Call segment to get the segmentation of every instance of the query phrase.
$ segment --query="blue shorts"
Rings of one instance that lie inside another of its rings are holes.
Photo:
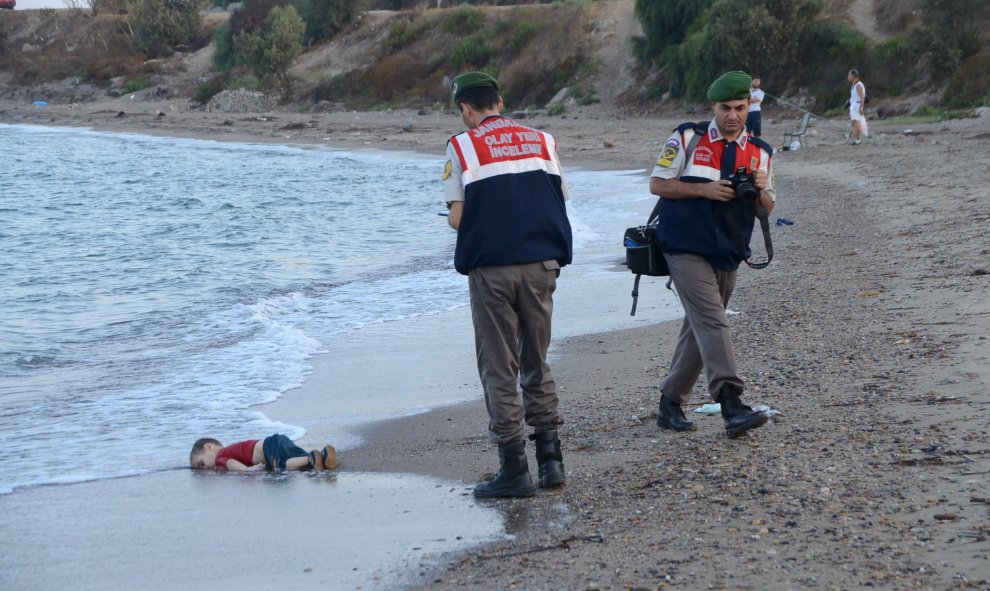
[[[277,467],[281,472],[286,470],[286,463],[288,459],[298,457],[308,457],[309,453],[299,447],[290,439],[286,436],[279,434],[275,434],[264,439],[263,444],[263,451],[267,468],[273,469]]]

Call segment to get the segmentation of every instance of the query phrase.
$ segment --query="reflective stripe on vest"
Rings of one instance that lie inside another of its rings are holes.
[[[462,186],[466,187],[471,183],[498,175],[539,171],[558,176],[562,176],[557,162],[552,156],[555,149],[554,138],[547,133],[520,125],[506,118],[498,117],[487,120],[479,127],[456,136],[451,140],[459,159],[462,169]]]

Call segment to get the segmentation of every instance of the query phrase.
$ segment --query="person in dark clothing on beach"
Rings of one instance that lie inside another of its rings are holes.
[[[266,470],[313,470],[319,472],[336,468],[337,464],[336,452],[333,446],[328,445],[321,449],[308,452],[299,447],[289,438],[280,434],[275,434],[262,440],[248,440],[225,446],[214,438],[201,438],[194,443],[190,456],[190,465],[195,469],[215,469],[221,471],[227,470],[241,472]]]
[[[555,139],[547,133],[521,125],[500,115],[503,104],[498,80],[483,72],[470,72],[453,79],[450,92],[467,130],[449,139],[443,178],[450,225],[458,231],[454,261],[456,270],[468,278],[478,368],[484,392],[491,438],[498,446],[501,467],[493,479],[474,487],[475,497],[528,497],[536,493],[525,453],[525,425],[535,430],[528,438],[535,442],[540,488],[555,487],[566,483],[557,426],[562,424],[555,382],[545,359],[551,338],[552,299],[560,269],[572,261],[572,234],[564,202],[570,198],[557,155]]]
[[[707,373],[707,390],[712,400],[720,404],[727,434],[732,438],[766,423],[768,417],[741,402],[744,385],[737,368],[725,309],[735,286],[738,265],[750,256],[748,245],[753,231],[757,203],[772,212],[776,195],[771,172],[772,149],[767,143],[746,133],[745,122],[749,106],[751,78],[741,70],[726,73],[711,84],[708,91],[715,118],[706,124],[686,123],[678,127],[666,142],[650,178],[650,192],[661,197],[658,233],[674,286],[686,313],[667,376],[661,382],[657,426],[676,431],[695,430],[695,425],[686,418],[680,406],[686,403],[703,368]],[[752,201],[737,197],[730,179],[740,167],[752,176],[757,193]]]

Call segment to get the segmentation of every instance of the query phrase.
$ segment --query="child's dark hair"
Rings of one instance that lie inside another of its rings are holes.
[[[470,88],[460,93],[456,101],[458,104],[465,103],[471,105],[474,109],[479,111],[492,109],[497,107],[499,101],[500,95],[499,91],[490,86],[482,86],[480,87]]]
[[[205,445],[211,443],[218,446],[223,446],[218,440],[211,438],[199,438],[194,444],[190,453],[190,462],[192,462],[194,457],[196,454],[204,451]]]

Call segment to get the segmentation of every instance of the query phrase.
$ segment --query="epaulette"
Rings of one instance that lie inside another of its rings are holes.
[[[689,122],[683,123],[676,128],[676,131],[683,133],[688,130],[694,130],[696,133],[703,134],[706,132],[710,124],[710,121],[705,121],[703,122]]]
[[[765,141],[760,138],[751,136],[747,138],[749,142],[753,143],[766,151],[771,157],[773,154],[773,148]]]

